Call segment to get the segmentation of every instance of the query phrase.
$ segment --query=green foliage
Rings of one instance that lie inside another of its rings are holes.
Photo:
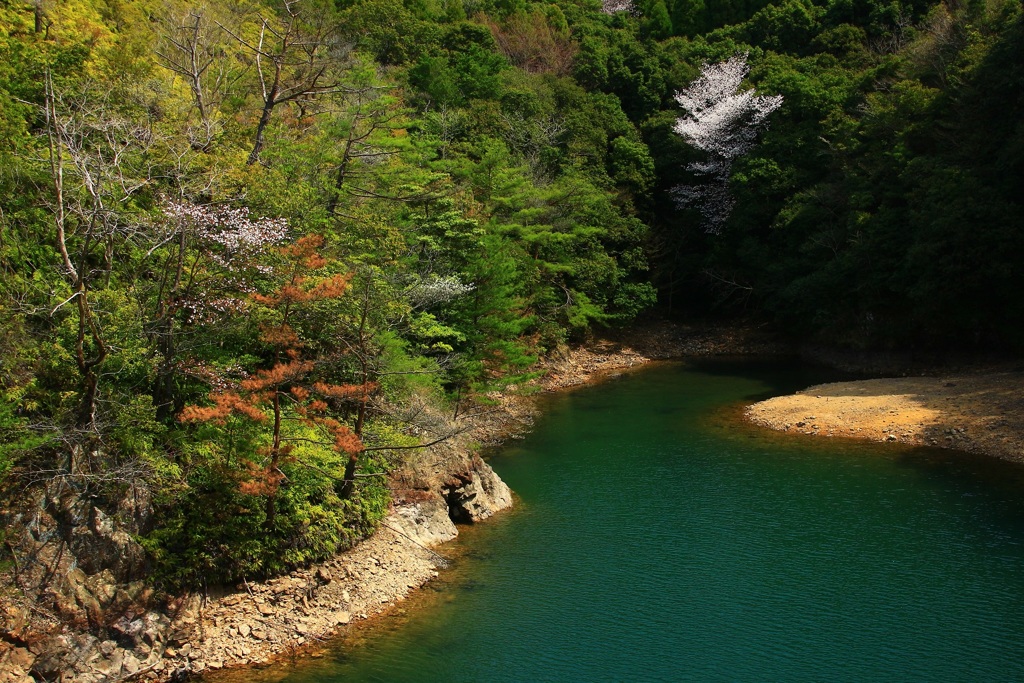
[[[239,487],[242,472],[232,466],[238,457],[262,441],[259,433],[240,419],[223,426],[203,425],[181,443],[180,465],[188,485],[162,501],[166,514],[159,527],[141,540],[156,561],[156,578],[169,587],[198,586],[271,576],[300,565],[325,558],[350,546],[373,531],[387,512],[389,496],[379,477],[367,477],[355,497],[343,498],[338,491],[344,466],[335,450],[307,442],[298,446],[282,469],[286,478],[277,500],[277,509],[272,526],[268,528],[262,496],[242,494]],[[289,436],[317,440],[316,432],[298,428],[289,432]],[[366,473],[380,472],[382,463],[370,460],[364,464]]]
[[[687,42],[665,42],[676,58],[693,65],[748,51],[753,66],[750,78],[761,92],[783,94],[784,102],[755,153],[734,166],[731,180],[738,202],[723,237],[712,241],[696,233],[690,217],[661,195],[654,223],[662,257],[656,265],[663,294],[687,301],[690,311],[754,312],[769,316],[794,335],[861,347],[968,348],[1021,349],[1019,298],[998,294],[1020,288],[1013,267],[1022,220],[1018,196],[1022,181],[1019,160],[1020,9],[1017,3],[1001,3],[987,9],[918,3],[839,2],[824,3],[779,2],[739,13],[723,27]],[[662,191],[684,181],[677,170],[692,160],[666,130],[672,119],[654,115],[643,128]]]
[[[672,35],[673,31],[672,19],[669,14],[668,8],[663,0],[657,0],[654,2],[648,2],[641,12],[643,19],[643,30],[646,35],[658,39],[666,38]]]
[[[472,393],[521,380],[541,349],[598,322],[624,321],[652,302],[644,283],[643,226],[633,214],[652,188],[651,158],[614,95],[587,91],[562,73],[572,61],[579,20],[607,32],[599,14],[561,5],[397,3],[386,0],[300,4],[294,24],[321,72],[314,82],[300,69],[286,68],[279,100],[267,104],[250,47],[259,28],[254,12],[231,6],[200,8],[79,0],[43,8],[37,32],[31,7],[3,6],[0,71],[0,258],[4,319],[0,392],[0,474],[25,463],[60,469],[68,446],[84,447],[94,467],[142,473],[156,494],[158,524],[144,539],[161,579],[174,586],[269,575],[331,554],[369,532],[387,509],[382,474],[400,462],[358,457],[355,492],[340,484],[354,461],[327,447],[296,404],[283,406],[284,427],[268,431],[258,413],[269,414],[252,382],[282,365],[278,351],[286,347],[305,362],[303,377],[327,386],[373,386],[375,405],[444,401],[444,392]],[[280,247],[315,233],[329,237],[321,258],[302,278],[351,275],[350,292],[286,307],[266,305],[267,296],[282,296]],[[378,445],[416,445],[386,414],[338,395],[331,418]],[[261,468],[273,451],[282,479],[271,507]],[[268,2],[250,8],[284,32],[292,21]],[[192,45],[209,70],[191,75]],[[515,70],[509,56],[540,66],[536,71]],[[286,450],[268,440],[268,432],[296,442]],[[277,397],[305,385],[275,382]],[[279,235],[263,216],[288,226]],[[216,404],[226,394],[245,405]],[[61,185],[50,163],[64,165]]]
[[[329,385],[374,385],[373,402],[331,398],[331,418],[377,445],[414,443],[380,406],[472,396],[525,379],[539,353],[602,326],[626,324],[660,299],[676,311],[763,316],[795,335],[860,346],[1023,348],[1020,188],[1024,186],[1024,33],[1019,2],[941,4],[927,0],[647,0],[633,13],[603,14],[595,2],[368,0],[299,3],[298,23],[320,76],[285,68],[288,94],[268,111],[250,45],[262,16],[284,28],[289,21],[272,2],[206,7],[197,21],[184,3],[71,0],[35,5],[0,3],[0,476],[16,467],[66,468],[69,445],[90,453],[90,467],[146,473],[158,499],[158,524],[144,540],[164,581],[176,585],[268,575],[328,555],[370,532],[388,504],[380,475],[400,462],[359,456],[355,491],[347,497],[338,483],[350,463],[299,418],[283,428],[303,446],[284,457],[277,513],[270,516],[249,470],[268,453],[267,429],[240,419],[184,424],[178,419],[186,405],[211,409],[209,397],[279,363],[266,329],[296,336],[291,351],[311,364],[303,376]],[[752,87],[785,98],[755,152],[734,164],[730,181],[738,202],[720,238],[705,235],[692,212],[678,210],[671,193],[699,155],[671,130],[678,115],[672,95],[690,84],[704,62],[720,61],[747,52]],[[329,276],[350,275],[349,292],[284,309],[257,303],[281,287],[281,247],[313,234],[326,236],[321,262],[305,265],[300,289]],[[177,215],[172,206],[247,211],[253,233],[233,228],[236,218]],[[189,76],[186,35],[197,35],[197,53],[213,62],[198,80]],[[282,235],[260,233],[271,219],[288,224]],[[259,128],[264,148],[249,165]],[[282,414],[298,418],[298,397]],[[53,174],[59,150],[63,184]]]
[[[637,197],[647,197],[656,180],[654,162],[647,147],[642,143],[623,137],[612,140],[609,158],[609,169],[610,175],[617,185]]]

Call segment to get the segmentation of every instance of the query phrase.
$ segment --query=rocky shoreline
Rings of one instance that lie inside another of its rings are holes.
[[[15,557],[34,557],[33,566],[13,567],[0,598],[0,683],[35,683],[40,680],[73,683],[182,680],[196,674],[263,663],[318,645],[344,627],[381,613],[437,575],[445,561],[430,549],[459,535],[455,522],[478,523],[513,504],[511,491],[475,451],[476,444],[493,445],[528,432],[537,409],[530,392],[512,390],[490,396],[497,406],[478,419],[473,430],[429,449],[392,476],[394,508],[378,532],[350,550],[327,561],[266,582],[250,583],[159,601],[144,581],[124,581],[143,559],[143,551],[133,539],[131,498],[117,520],[61,489],[44,491],[18,509],[3,510],[5,522],[22,533],[5,541]],[[659,359],[746,353],[779,353],[781,347],[753,330],[685,326],[659,323],[618,338],[603,339],[578,348],[559,350],[538,364],[531,393],[562,390],[589,384]]]
[[[0,600],[3,635],[0,644],[0,683],[34,683],[41,680],[80,683],[183,680],[193,675],[225,668],[259,664],[317,645],[347,625],[377,615],[438,574],[445,560],[429,548],[457,537],[455,521],[475,524],[512,505],[512,492],[474,451],[466,438],[458,437],[431,449],[393,477],[394,507],[375,535],[329,560],[271,580],[228,587],[211,587],[203,594],[178,595],[168,600],[158,599],[146,582],[118,580],[126,570],[124,559],[142,554],[130,533],[89,503],[51,486],[17,510],[3,511],[9,527],[22,532],[4,539],[17,560]]]

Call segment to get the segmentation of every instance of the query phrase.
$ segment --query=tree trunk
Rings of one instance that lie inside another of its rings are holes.
[[[282,422],[280,396],[280,387],[275,387],[273,400],[274,422],[273,443],[270,462],[267,469],[271,477],[276,476],[280,463],[281,435],[281,426]],[[273,529],[276,516],[276,503],[277,485],[275,485],[268,494],[265,509],[265,528],[269,531]]]
[[[176,344],[174,321],[181,295],[181,284],[183,275],[186,245],[186,234],[183,228],[179,233],[174,272],[174,280],[165,298],[162,284],[158,295],[158,307],[156,315],[156,330],[158,351],[162,357],[154,384],[153,397],[157,419],[168,424],[173,420],[173,415],[180,406],[175,406],[174,387]]]
[[[162,358],[157,370],[157,374],[154,384],[153,399],[156,409],[156,419],[168,424],[173,420],[174,406],[174,358],[176,353],[173,332],[173,321],[170,313],[166,313],[164,319],[160,321],[157,333],[159,337],[158,344],[159,352]]]
[[[78,427],[93,429],[96,425],[96,404],[98,392],[98,377],[96,370],[106,358],[107,348],[98,330],[87,299],[87,292],[84,284],[79,283],[76,288],[78,292],[77,298],[79,322],[76,343],[76,360],[82,381],[81,402],[78,419]],[[90,359],[86,357],[85,345],[87,334],[96,347],[96,355]]]
[[[351,161],[351,152],[353,144],[351,130],[349,136],[346,141],[344,153],[338,168],[335,183],[335,190],[328,204],[328,215],[334,216],[340,199],[340,194],[344,184],[348,168]]]
[[[358,453],[351,453],[346,464],[340,495],[343,499],[350,499],[354,491],[356,470],[358,463]]]
[[[265,98],[261,117],[256,130],[254,142],[254,146],[247,160],[247,165],[253,165],[259,161],[259,157],[264,145],[264,136],[265,130],[271,119],[272,113],[274,108],[277,104],[277,97],[279,92],[281,73],[281,64],[275,64],[275,74],[273,83]]]
[[[270,102],[265,104],[255,135],[254,146],[247,160],[247,165],[253,165],[259,161],[259,157],[264,145],[264,131],[270,120],[274,104]]]

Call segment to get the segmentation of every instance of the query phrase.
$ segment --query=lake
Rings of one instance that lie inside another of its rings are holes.
[[[530,436],[494,452],[489,461],[517,494],[517,509],[465,531],[458,541],[438,549],[452,558],[454,567],[402,605],[400,612],[341,637],[329,656],[245,674],[245,681],[323,682],[688,681],[1024,681],[1024,467],[950,451],[778,434],[743,424],[742,405],[830,378],[816,369],[746,361],[659,364],[596,386],[543,398],[543,413]]]

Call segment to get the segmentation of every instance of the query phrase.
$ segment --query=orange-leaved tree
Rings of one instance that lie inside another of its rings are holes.
[[[294,324],[297,317],[318,303],[338,299],[346,293],[350,274],[321,275],[328,263],[320,252],[325,238],[310,234],[279,250],[280,261],[271,269],[278,285],[268,293],[251,295],[252,307],[266,319],[260,326],[260,340],[266,353],[266,366],[239,380],[217,382],[209,397],[211,405],[186,407],[180,414],[181,421],[224,424],[229,417],[238,417],[267,426],[269,442],[257,449],[242,465],[245,469],[239,488],[241,493],[265,498],[265,524],[270,529],[274,523],[279,489],[288,480],[282,468],[287,461],[315,468],[294,458],[292,441],[311,441],[331,448],[339,454],[348,456],[344,475],[324,473],[345,483],[344,490],[350,494],[354,470],[363,446],[360,436],[339,419],[339,412],[347,404],[356,403],[363,407],[376,389],[375,383],[338,384],[325,380],[330,374],[330,363],[309,349]],[[308,429],[299,435],[291,434],[285,425],[286,420],[294,420]],[[309,429],[314,429],[318,436],[310,438]]]

